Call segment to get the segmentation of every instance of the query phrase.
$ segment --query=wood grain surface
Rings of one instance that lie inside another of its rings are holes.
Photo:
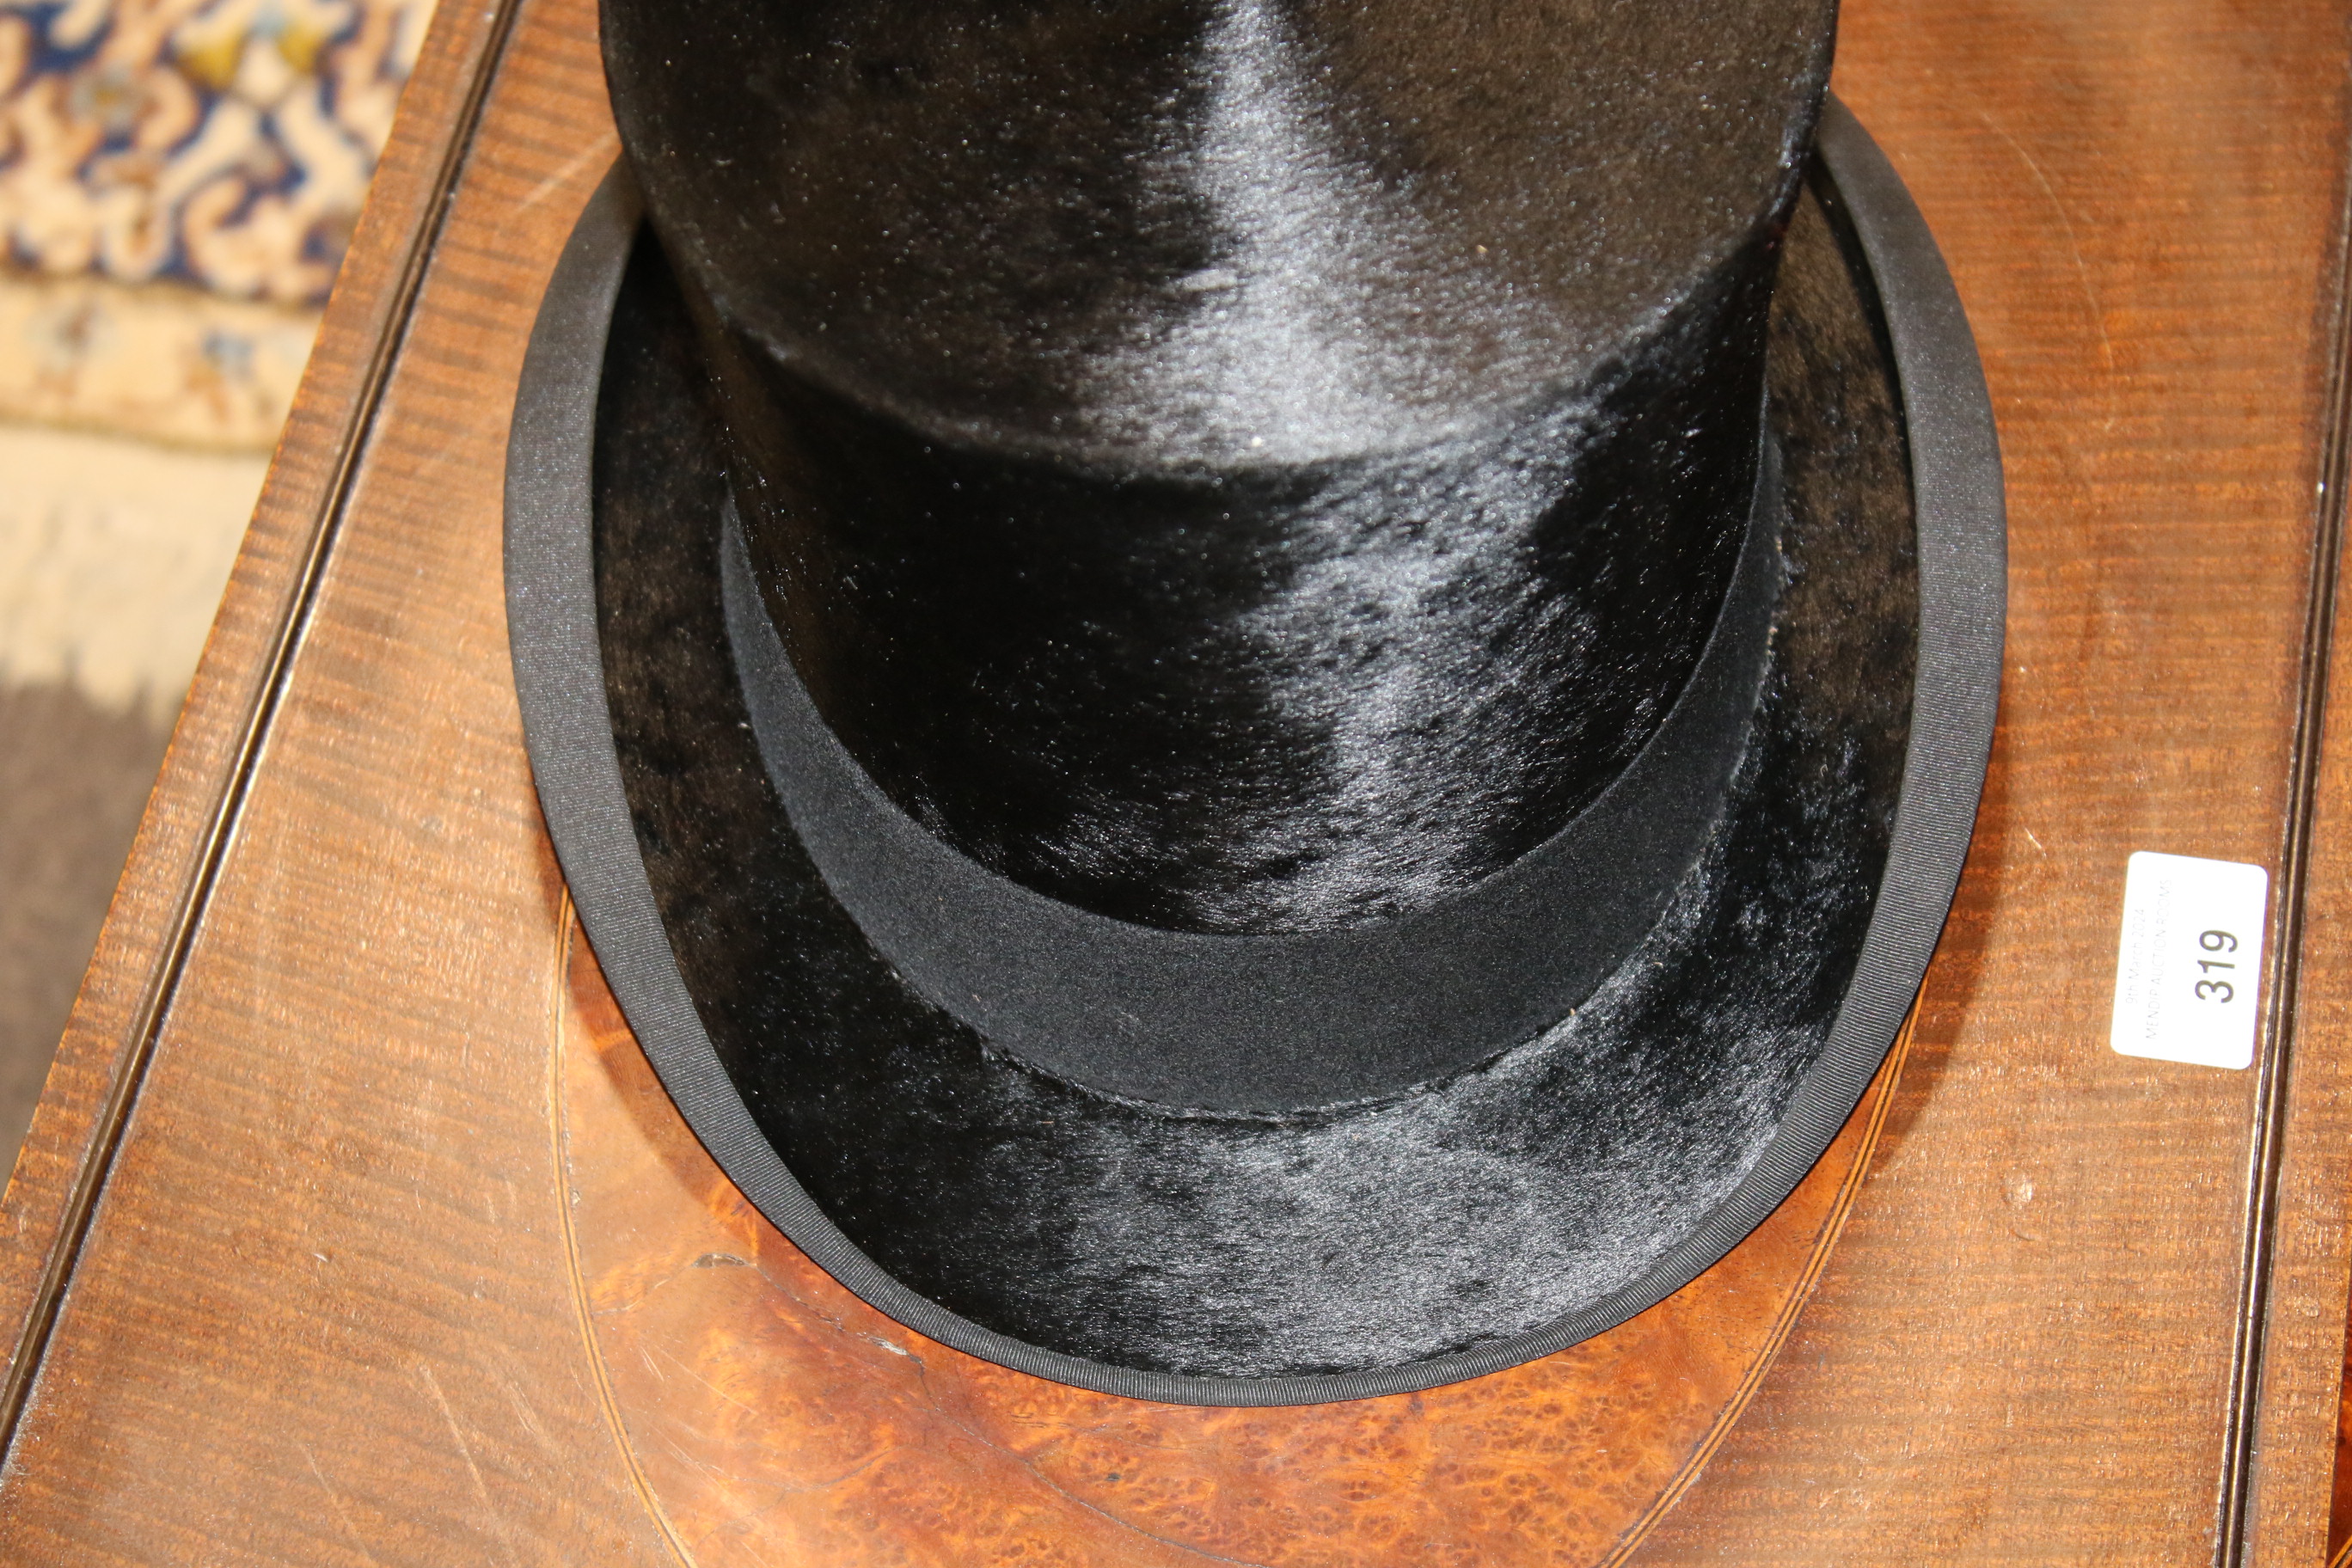
[[[628,1463],[688,1558],[699,1564],[1058,1562],[1150,1568],[1215,1560],[1290,1568],[1458,1562],[1491,1565],[1622,1563],[1686,1487],[1738,1415],[1788,1332],[1849,1211],[1900,1069],[1903,1041],[1822,1162],[1764,1225],[1697,1283],[1612,1331],[1531,1364],[1414,1395],[1277,1409],[1208,1409],[1147,1403],[1052,1384],[979,1361],[911,1333],[844,1291],[759,1215],[707,1156],[659,1087],[575,927],[553,1093],[582,1321]]]
[[[2341,290],[2347,44],[2344,6],[2152,0],[1851,0],[1836,85],[1904,173],[1946,250],[1982,346],[2010,469],[2013,593],[2002,722],[1975,851],[1845,1236],[1742,1420],[1718,1434],[1779,1312],[1710,1320],[1732,1349],[1675,1352],[1715,1380],[1675,1423],[1633,1384],[1523,1368],[1515,1432],[1469,1439],[1493,1464],[1450,1553],[1434,1552],[1412,1482],[1446,1459],[1453,1416],[1509,1394],[1503,1382],[1362,1405],[1342,1488],[1279,1526],[1251,1522],[1272,1473],[1326,1462],[1236,1443],[1166,1450],[1169,1415],[964,1365],[917,1401],[908,1341],[847,1307],[750,1216],[664,1118],[578,946],[525,770],[499,610],[499,474],[523,338],[570,221],[613,153],[586,0],[443,8],[40,1115],[0,1212],[0,1308],[20,1334],[0,1535],[5,1562],[387,1563],[730,1561],[782,1541],[822,1561],[1085,1563],[1240,1561],[1590,1562],[1651,1523],[1635,1562],[1772,1563],[2207,1563],[2321,1561],[2345,1340],[2348,955],[2321,938],[2347,893],[2352,773],[2326,738],[2330,532],[2340,507]],[[2125,856],[2143,847],[2263,863],[2279,888],[2263,1068],[2242,1075],[2117,1058],[2104,1045]],[[806,1499],[846,1407],[777,1382],[816,1342],[788,1331],[825,1314],[898,1347],[831,1338],[818,1359],[891,1389],[930,1490],[871,1487],[834,1514]],[[1835,1166],[1809,1186],[1767,1279],[1785,1300],[1838,1208]],[[1585,1398],[1616,1386],[1649,1447],[1603,1463]],[[755,1321],[782,1326],[756,1354],[724,1335]],[[1643,1500],[1670,1492],[1721,1441],[1662,1519]],[[664,1258],[686,1270],[674,1294],[648,1291]]]
[[[2257,1109],[2285,1047],[2307,1079],[2341,1072],[2342,1027],[2267,1028],[2265,1073],[2231,1074],[2115,1057],[2105,1047],[2125,858],[2147,848],[2264,864],[2278,879],[2303,831],[2294,790],[2316,544],[2341,497],[2321,489],[2338,412],[2347,37],[2343,6],[2163,4],[1851,5],[1841,38],[1840,90],[1887,147],[1941,241],[1979,337],[2002,433],[2011,521],[2011,604],[2002,719],[1970,867],[1923,1001],[1912,1068],[1857,1216],[1773,1380],[1657,1542],[1662,1561],[1703,1560],[1737,1539],[1748,1562],[2208,1562],[2232,1553],[2238,1363],[2263,1328],[2272,1353],[2256,1550],[2263,1561],[2315,1563],[2323,1551],[2333,1384],[2296,1341],[2341,1345],[2345,1278],[2336,1198],[2317,1181],[2280,1236],[2310,1268],[2253,1303],[2248,1235],[2263,1182]],[[2343,1186],[2342,1141],[2305,1144],[2301,1157]]]

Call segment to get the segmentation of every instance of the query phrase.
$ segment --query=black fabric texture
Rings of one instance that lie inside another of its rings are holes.
[[[756,739],[802,844],[863,932],[918,993],[979,1031],[997,1048],[1085,1087],[1181,1108],[1270,1110],[1307,1109],[1394,1091],[1473,1066],[1547,1026],[1583,1000],[1651,926],[1713,830],[1752,722],[1780,583],[1778,459],[1766,463],[1733,586],[1703,659],[1665,721],[1605,793],[1546,844],[1437,905],[1372,927],[1282,936],[1211,935],[1121,922],[1045,897],[991,873],[899,812],[824,727],[770,622],[731,509],[721,554],[726,621]]]
[[[1804,202],[1790,229],[1768,360],[1771,426],[1784,458],[1784,585],[1759,717],[1717,834],[1644,942],[1574,1015],[1471,1071],[1381,1100],[1288,1115],[1182,1114],[1079,1089],[1015,1061],[906,986],[842,911],[793,835],[752,741],[720,625],[719,534],[729,477],[686,310],[651,245],[633,259],[606,361],[596,448],[598,602],[614,732],[640,847],[678,966],[726,1071],[788,1168],[848,1238],[908,1289],[992,1331],[1076,1357],[1156,1372],[1254,1378],[1396,1366],[1527,1333],[1609,1295],[1696,1229],[1750,1170],[1829,1037],[1872,910],[1904,763],[1916,611],[1912,518],[1897,403],[1866,287],[1818,201]]]
[[[992,872],[1079,909],[1177,931],[1269,934],[1361,929],[1434,906],[1519,860],[1601,795],[1651,738],[1694,670],[1730,579],[1753,484],[1766,320],[1783,228],[1827,74],[1832,5],[1727,0],[1700,22],[1582,0],[1450,38],[1443,72],[1398,49],[1454,30],[1422,0],[1335,8],[1287,0],[964,3],[912,18],[894,5],[607,0],[605,42],[619,123],[715,369],[749,551],[791,659],[831,731],[908,816]]]

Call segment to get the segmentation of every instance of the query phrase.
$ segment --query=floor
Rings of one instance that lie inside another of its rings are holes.
[[[431,0],[0,0],[0,1171],[11,1167],[132,839],[409,69],[429,21]]]
[[[0,423],[0,1156],[11,1163],[93,944],[268,463],[260,454],[190,452],[125,437]]]

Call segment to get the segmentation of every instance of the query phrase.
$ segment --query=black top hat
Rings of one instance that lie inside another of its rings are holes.
[[[1420,0],[1044,0],[1024,7],[604,0],[605,58],[629,163],[592,202],[549,292],[525,374],[509,466],[509,616],[530,747],[552,834],[596,952],[663,1081],[730,1177],[814,1258],[883,1311],[942,1342],[1045,1377],[1154,1398],[1254,1405],[1389,1393],[1499,1369],[1611,1326],[1696,1277],[1783,1199],[1849,1113],[1914,995],[1966,851],[1998,686],[2002,556],[1999,468],[1974,350],[1936,252],[1890,168],[1823,92],[1833,8],[1737,0],[1699,19],[1602,0],[1468,14]]]

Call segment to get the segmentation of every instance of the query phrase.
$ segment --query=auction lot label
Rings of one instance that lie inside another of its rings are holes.
[[[2110,1044],[2123,1055],[2241,1070],[2252,1062],[2268,876],[2261,866],[2143,851],[2128,857]]]

